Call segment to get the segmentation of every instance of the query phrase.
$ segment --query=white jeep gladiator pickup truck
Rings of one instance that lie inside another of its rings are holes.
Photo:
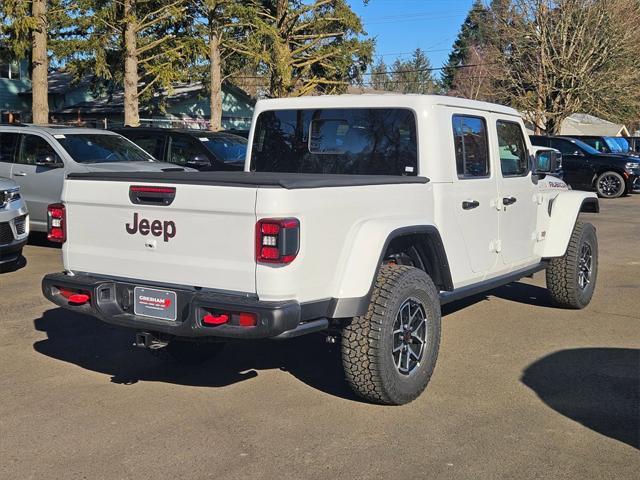
[[[64,272],[46,275],[42,285],[45,296],[59,306],[94,316],[106,322],[137,330],[136,344],[189,362],[213,356],[228,339],[289,338],[321,330],[340,338],[345,375],[353,390],[368,400],[388,404],[404,404],[416,398],[425,388],[435,367],[440,341],[441,305],[506,284],[544,269],[551,297],[559,307],[584,308],[591,300],[596,282],[598,246],[594,227],[577,219],[580,212],[598,212],[596,194],[569,190],[564,182],[548,174],[557,168],[545,160],[545,172],[537,168],[521,118],[515,110],[498,105],[439,96],[365,95],[312,97],[258,101],[255,110],[244,172],[144,172],[71,174],[65,182],[61,203],[49,207],[49,237],[63,243]]]

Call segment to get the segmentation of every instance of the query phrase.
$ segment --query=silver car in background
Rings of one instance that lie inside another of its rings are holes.
[[[22,250],[27,240],[29,232],[29,225],[27,208],[25,203],[20,194],[20,187],[14,182],[5,178],[0,178],[0,272],[8,265],[13,264],[21,259]]]
[[[47,206],[60,201],[64,178],[70,173],[102,172],[111,171],[196,171],[166,163],[156,161],[152,156],[129,140],[115,133],[103,130],[58,126],[43,127],[19,124],[19,125],[0,125],[0,176],[14,180],[21,188],[21,194],[25,201],[29,210],[31,231],[47,231]]]

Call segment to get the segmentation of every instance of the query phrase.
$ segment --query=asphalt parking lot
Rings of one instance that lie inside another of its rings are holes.
[[[363,403],[352,395],[342,378],[337,347],[328,347],[321,336],[304,337],[287,343],[264,342],[235,344],[215,360],[194,368],[163,362],[131,346],[134,333],[56,308],[42,297],[39,282],[45,273],[61,270],[61,251],[38,240],[26,247],[27,266],[0,278],[0,479],[56,478],[178,478],[182,479],[315,478],[638,478],[640,464],[640,195],[601,202],[601,214],[589,216],[597,227],[600,247],[600,271],[594,301],[585,311],[564,311],[551,308],[542,274],[445,308],[443,322],[443,338],[438,365],[428,389],[417,401],[402,407],[384,407]]]

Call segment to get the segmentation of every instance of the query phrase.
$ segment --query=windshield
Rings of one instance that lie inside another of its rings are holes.
[[[93,133],[87,134],[56,135],[56,137],[59,142],[74,160],[79,163],[105,163],[118,162],[155,161],[153,157],[130,141],[119,135]]]
[[[621,137],[609,137],[608,139],[612,141],[612,142],[616,142],[620,149],[621,154],[622,153],[627,153],[630,151],[630,147],[629,143],[625,138]]]
[[[604,137],[605,141],[607,144],[612,153],[621,153],[624,151],[623,150],[618,142],[614,138],[610,137]]]
[[[241,137],[227,136],[220,136],[211,135],[199,138],[207,150],[214,154],[217,159],[225,163],[244,163],[247,149],[247,140]]]
[[[265,172],[315,173],[324,174],[417,175],[417,149],[415,115],[412,110],[397,108],[345,108],[341,109],[312,109],[264,111],[258,117],[253,138],[251,158],[251,170]]]

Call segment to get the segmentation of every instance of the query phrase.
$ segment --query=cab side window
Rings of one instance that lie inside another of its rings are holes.
[[[196,139],[188,135],[171,135],[169,139],[169,146],[167,158],[168,162],[180,165],[184,165],[189,161],[193,160],[197,156],[202,156],[206,158],[206,154],[202,150],[204,149]]]
[[[464,115],[454,115],[452,119],[457,172],[460,179],[489,177],[490,173],[490,165],[486,122],[484,118]]]
[[[20,154],[17,160],[17,163],[28,165],[35,165],[37,161],[42,160],[47,157],[57,158],[57,154],[53,148],[44,138],[34,135],[23,135],[22,144]]]
[[[10,163],[14,162],[15,155],[15,151],[19,134],[15,133],[4,132],[0,134],[0,162]]]
[[[496,124],[502,176],[506,177],[511,176],[524,176],[528,174],[529,170],[529,156],[521,127],[518,123],[509,121],[498,120]]]
[[[556,149],[560,151],[564,155],[574,155],[578,148],[575,144],[567,140],[559,139],[551,139],[551,147]]]

